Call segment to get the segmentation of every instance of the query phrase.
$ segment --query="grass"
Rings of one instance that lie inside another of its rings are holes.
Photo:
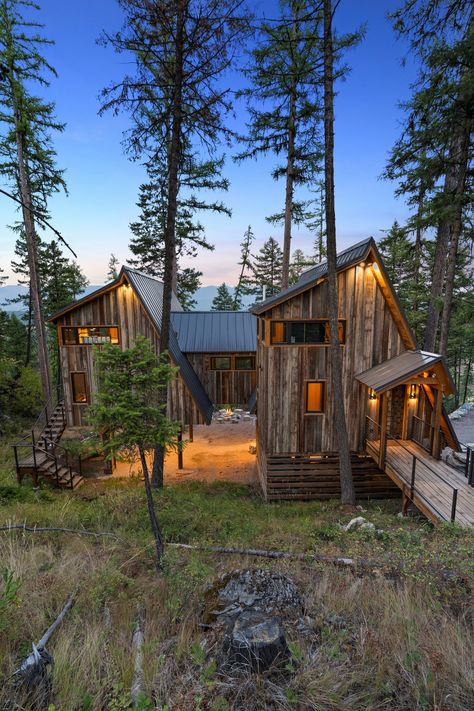
[[[335,502],[288,502],[266,505],[253,489],[226,483],[205,484],[189,483],[165,488],[157,497],[157,510],[167,541],[314,552],[377,561],[383,566],[367,574],[344,571],[307,561],[269,560],[230,556],[167,547],[162,576],[156,577],[143,488],[138,480],[89,484],[72,493],[16,486],[8,448],[0,450],[0,521],[113,531],[121,540],[88,538],[63,534],[0,533],[0,566],[6,573],[0,585],[0,676],[6,679],[56,616],[71,591],[78,590],[75,605],[48,647],[55,659],[52,700],[56,711],[119,710],[133,708],[129,693],[133,672],[132,634],[138,608],[145,608],[144,702],[135,708],[168,710],[295,709],[377,711],[381,709],[408,710],[467,710],[474,707],[474,659],[472,591],[474,586],[473,533],[450,525],[436,528],[420,519],[398,519],[399,502],[368,502],[362,515],[375,523],[380,532],[360,531],[346,534],[338,525],[349,520]],[[300,623],[286,625],[294,662],[292,669],[282,674],[255,675],[237,681],[219,674],[215,659],[220,636],[200,626],[203,592],[216,577],[233,568],[266,567],[291,575],[304,597],[305,613]],[[0,709],[12,696],[7,683],[0,688]]]

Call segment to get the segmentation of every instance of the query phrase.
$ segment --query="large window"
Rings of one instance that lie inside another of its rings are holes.
[[[305,408],[305,412],[308,414],[312,414],[323,413],[325,410],[325,381],[306,381]]]
[[[72,395],[72,399],[73,403],[78,404],[86,404],[88,401],[88,396],[87,387],[86,376],[85,372],[72,372],[71,375]]]
[[[88,326],[84,327],[62,327],[62,345],[90,345],[110,343],[115,344],[119,344],[119,329],[115,326]]]
[[[237,355],[233,356],[215,356],[210,358],[210,366],[211,370],[255,370],[255,356],[251,355]]]
[[[329,321],[325,320],[310,320],[302,321],[271,321],[271,327],[270,340],[271,344],[328,344],[330,340],[330,328]],[[339,343],[345,343],[345,320],[339,320]]]

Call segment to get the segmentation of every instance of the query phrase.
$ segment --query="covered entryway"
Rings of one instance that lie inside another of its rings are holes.
[[[410,499],[432,521],[449,520],[468,525],[474,525],[474,491],[465,477],[440,460],[440,454],[445,445],[459,451],[460,446],[449,419],[443,408],[443,394],[454,394],[455,388],[442,356],[417,350],[405,352],[357,375],[356,379],[367,387],[368,411],[366,422],[366,451],[402,490],[405,508]]]

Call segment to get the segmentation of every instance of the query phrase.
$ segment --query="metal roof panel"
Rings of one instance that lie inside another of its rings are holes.
[[[218,311],[203,312],[199,311],[172,313],[172,324],[182,352],[187,353],[247,352],[256,352],[256,317],[249,312]]]

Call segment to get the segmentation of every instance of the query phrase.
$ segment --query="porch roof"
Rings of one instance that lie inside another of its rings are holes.
[[[380,394],[401,384],[438,364],[442,370],[443,378],[443,383],[446,387],[445,392],[449,394],[455,392],[455,387],[445,363],[443,356],[418,350],[407,350],[398,355],[356,375],[355,379]]]

